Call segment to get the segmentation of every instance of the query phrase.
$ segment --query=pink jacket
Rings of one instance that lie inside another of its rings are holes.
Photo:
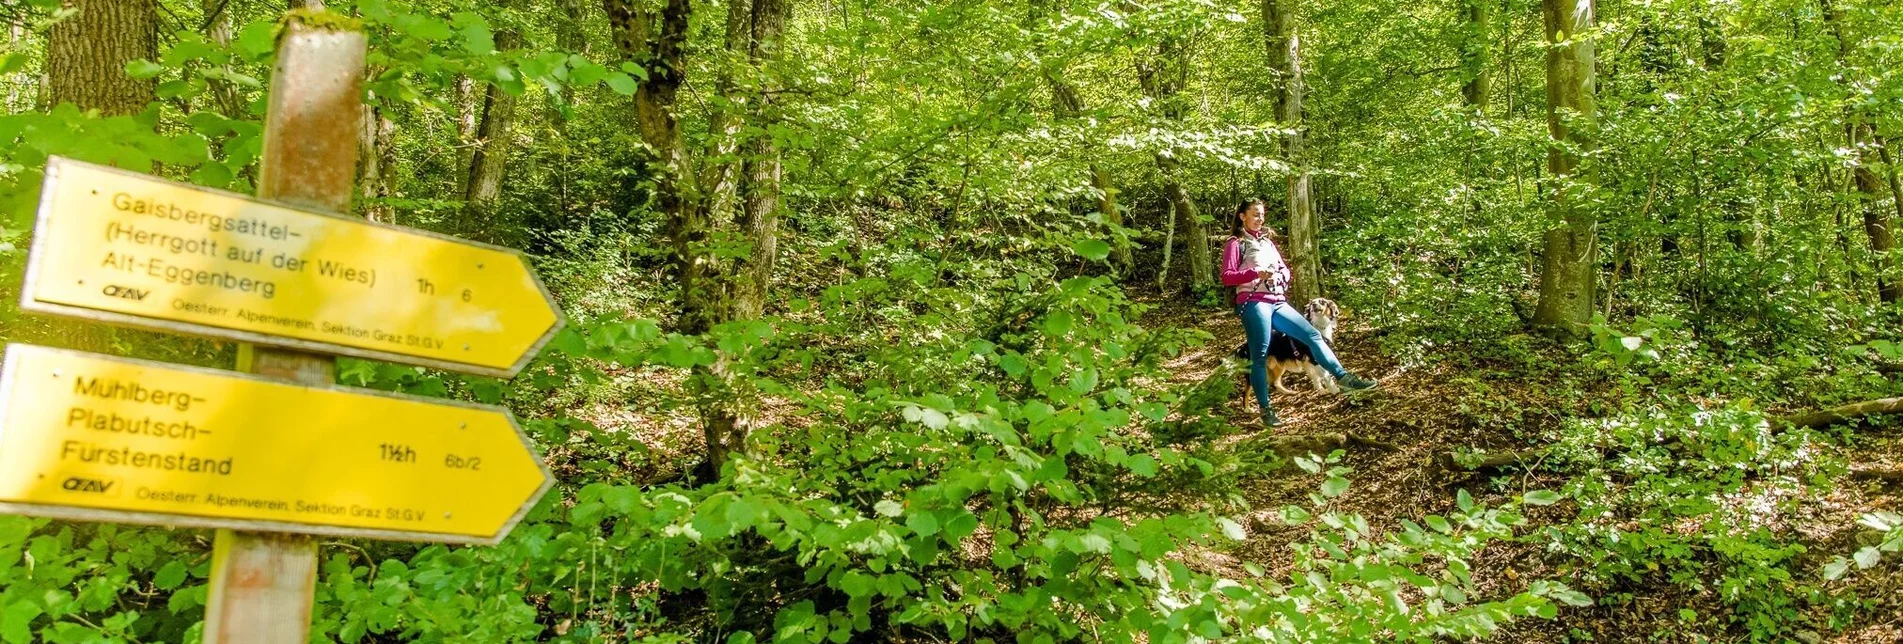
[[[1287,300],[1286,292],[1290,281],[1290,272],[1277,247],[1267,236],[1245,231],[1241,236],[1230,239],[1225,245],[1221,281],[1224,285],[1236,288],[1236,303],[1256,302],[1281,303]]]

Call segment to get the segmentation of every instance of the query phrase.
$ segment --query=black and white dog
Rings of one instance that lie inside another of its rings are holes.
[[[1315,389],[1339,394],[1340,389],[1332,375],[1316,364],[1305,345],[1280,332],[1272,332],[1267,351],[1267,364],[1270,381],[1276,390],[1285,393],[1295,393],[1281,382],[1285,372],[1298,369],[1305,371]],[[1339,306],[1331,300],[1324,298],[1315,298],[1304,309],[1304,316],[1317,330],[1326,342],[1333,344],[1336,324],[1340,314]],[[1234,352],[1235,357],[1245,360],[1250,359],[1246,342]]]

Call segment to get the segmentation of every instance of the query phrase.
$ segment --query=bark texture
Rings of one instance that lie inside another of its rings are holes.
[[[232,24],[233,0],[201,0],[201,6],[206,16],[204,30],[207,39],[220,45],[229,45],[232,35]],[[208,79],[208,94],[213,108],[220,114],[230,118],[244,118],[249,112],[242,92],[234,83],[223,79]]]
[[[1304,97],[1306,89],[1302,69],[1300,36],[1296,24],[1294,0],[1261,0],[1261,11],[1265,30],[1267,56],[1275,79],[1276,112],[1278,123],[1289,130],[1283,137],[1284,153],[1292,169],[1287,181],[1288,242],[1284,250],[1290,268],[1292,281],[1288,294],[1291,303],[1299,309],[1311,300],[1322,296],[1319,245],[1320,223],[1311,198],[1311,175],[1306,152],[1306,125],[1304,121]]]
[[[1861,201],[1863,222],[1873,257],[1873,266],[1880,300],[1888,304],[1903,299],[1903,282],[1893,275],[1891,254],[1896,245],[1890,217],[1882,206],[1886,183],[1878,174],[1883,150],[1869,115],[1850,105],[1845,105],[1843,121],[1846,141],[1857,154],[1857,165],[1852,171],[1853,181]],[[1834,0],[1819,0],[1824,19],[1838,45],[1837,59],[1840,74],[1850,77],[1853,66],[1853,56],[1857,43],[1846,25],[1843,11]],[[1903,202],[1892,205],[1903,218]]]
[[[748,119],[759,132],[745,142],[743,159],[745,179],[741,191],[741,205],[737,222],[740,232],[751,243],[748,253],[738,259],[733,291],[733,317],[737,319],[758,318],[763,312],[777,255],[777,229],[783,172],[781,152],[770,132],[780,119],[766,68],[780,59],[782,37],[790,14],[791,0],[751,0],[750,41],[747,48],[748,68],[759,91],[749,104]]]
[[[368,219],[382,223],[396,223],[394,211],[387,200],[395,195],[396,175],[395,122],[386,116],[380,106],[367,104],[362,107],[362,119],[358,171],[359,184],[363,199],[361,201],[363,214]]]
[[[487,237],[486,231],[495,230],[489,220],[494,216],[509,158],[517,97],[492,84],[484,89],[464,187],[463,231],[465,235],[478,238]],[[512,28],[497,30],[494,37],[497,50],[506,51],[520,48],[522,41],[520,32]]]
[[[686,82],[685,57],[693,6],[692,0],[666,0],[657,6],[637,0],[603,0],[615,46],[625,58],[642,66],[647,78],[640,81],[634,98],[634,119],[649,150],[656,207],[666,215],[675,275],[680,286],[680,312],[674,327],[683,334],[704,334],[724,321],[757,317],[763,309],[776,255],[777,222],[782,172],[781,153],[769,133],[778,118],[767,67],[780,56],[782,37],[791,7],[789,0],[728,0],[728,68],[715,83],[729,103],[711,116],[718,137],[697,156],[684,137],[679,116],[681,90]],[[749,428],[731,400],[718,395],[729,385],[724,365],[718,364],[695,371],[707,456],[702,478],[715,476],[733,455],[743,450]],[[730,264],[710,251],[716,238],[741,237],[750,249]]]
[[[76,10],[76,14],[53,25],[49,33],[47,50],[48,104],[72,103],[83,109],[96,109],[106,116],[126,115],[140,112],[155,99],[155,79],[132,79],[124,72],[127,62],[140,59],[155,60],[157,56],[157,0],[64,0],[65,7]]]
[[[1554,184],[1549,203],[1560,221],[1544,234],[1539,299],[1533,322],[1536,327],[1562,335],[1575,336],[1584,332],[1592,317],[1597,277],[1597,219],[1583,198],[1591,179],[1579,170],[1581,154],[1592,145],[1590,132],[1597,114],[1594,100],[1595,54],[1591,40],[1580,36],[1594,28],[1594,0],[1542,0],[1545,34],[1549,47],[1546,54],[1547,123],[1552,143],[1547,156],[1547,171]]]
[[[1463,28],[1460,60],[1464,81],[1462,89],[1464,104],[1478,113],[1483,114],[1487,108],[1492,85],[1491,58],[1489,54],[1491,13],[1491,0],[1463,0]]]

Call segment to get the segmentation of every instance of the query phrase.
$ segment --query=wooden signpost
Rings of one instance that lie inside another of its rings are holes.
[[[508,378],[519,372],[564,322],[546,291],[516,251],[347,217],[357,160],[366,46],[364,34],[336,27],[349,19],[300,11],[286,18],[271,81],[256,199],[59,158],[49,163],[21,307],[29,311],[239,341],[237,372],[223,372],[21,345],[8,346],[0,379],[0,511],[83,520],[216,527],[203,641],[220,643],[307,642],[318,566],[312,534],[469,543],[497,543],[549,487],[550,476],[506,410],[336,387],[336,353]]]

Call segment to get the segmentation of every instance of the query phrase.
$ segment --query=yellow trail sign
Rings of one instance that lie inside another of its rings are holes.
[[[515,251],[359,219],[324,214],[54,156],[49,162],[22,302],[23,309],[156,329],[508,377],[518,373],[562,324],[560,313],[522,256]]]
[[[364,390],[296,385],[249,375],[12,344],[0,369],[0,512],[88,520],[473,543],[497,543],[550,486],[549,474],[507,411],[498,407],[437,401]]]

